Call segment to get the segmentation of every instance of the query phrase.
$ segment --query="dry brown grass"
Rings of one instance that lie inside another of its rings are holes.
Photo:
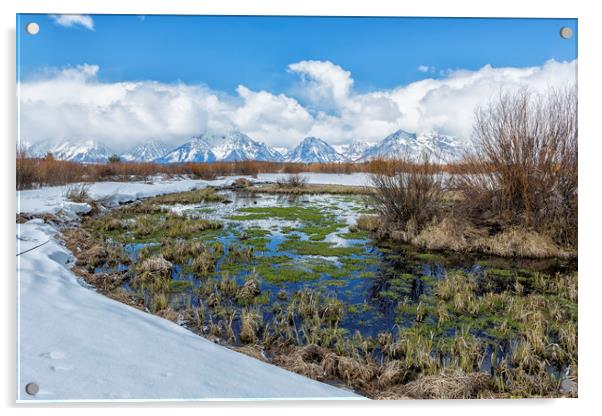
[[[259,332],[263,324],[261,312],[257,309],[253,308],[246,308],[242,310],[241,323],[241,327],[239,335],[240,339],[243,343],[255,343],[258,338]]]
[[[417,380],[404,384],[397,385],[380,393],[377,398],[380,399],[401,399],[405,398],[420,399],[463,399],[492,398],[493,396],[490,375],[481,372],[469,373],[464,373],[459,372],[444,372],[438,375],[426,376],[421,377]]]
[[[475,238],[483,234],[465,220],[457,218],[449,217],[439,221],[434,221],[428,225],[417,235],[411,240],[412,244],[430,250],[439,250],[450,249],[456,251],[467,251],[471,248],[472,242]]]
[[[475,251],[506,257],[546,258],[551,257],[567,258],[576,256],[576,251],[561,248],[549,237],[544,234],[518,227],[512,227],[492,236],[479,238],[472,243]]]
[[[363,214],[358,217],[356,221],[356,225],[358,229],[372,232],[377,230],[382,224],[382,220],[380,216],[376,215],[365,215]]]

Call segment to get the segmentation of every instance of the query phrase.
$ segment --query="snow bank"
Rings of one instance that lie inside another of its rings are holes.
[[[370,186],[370,182],[369,175],[362,173],[340,174],[314,173],[301,173],[302,176],[306,177],[309,184],[336,185],[367,186]],[[274,182],[279,178],[290,176],[289,174],[275,174],[272,173],[268,174],[259,174],[257,180],[260,181],[265,181]]]
[[[100,182],[91,184],[88,190],[90,196],[94,199],[101,199],[110,205],[115,205],[161,194],[185,191],[209,185],[219,186],[232,183],[239,176],[234,176],[210,181],[189,179],[157,180],[153,182]],[[86,212],[91,208],[86,204],[68,201],[65,196],[71,184],[66,186],[45,187],[38,189],[21,191],[17,192],[17,213],[29,213],[33,214],[50,213],[55,214],[60,211],[67,213],[81,213]],[[303,173],[311,184],[331,184],[369,186],[369,180],[365,173],[340,174]],[[255,182],[273,182],[279,178],[289,176],[285,174],[259,174],[256,179],[247,178]]]
[[[192,400],[229,399],[359,399],[363,398],[348,391],[315,381],[217,345],[171,322],[112,300],[82,286],[69,268],[74,260],[70,252],[54,237],[56,229],[37,218],[17,227],[17,251],[22,254],[17,259],[19,301],[18,320],[18,400],[148,400],[169,399]],[[168,192],[181,191],[219,182],[182,180],[155,184],[133,183],[98,183],[91,186],[90,193],[95,198],[109,198],[116,203]],[[86,204],[68,203],[64,197],[64,186],[19,192],[20,212],[38,213],[63,211],[69,215],[86,210]],[[25,384],[36,382],[41,387],[35,397],[25,394]]]
[[[99,182],[89,185],[88,192],[92,199],[101,200],[108,205],[115,205],[166,193],[181,192],[209,185],[220,185],[232,182],[238,177],[228,177],[228,178],[211,181],[196,180],[190,179],[158,180],[154,182]],[[85,212],[91,208],[87,204],[68,201],[65,195],[70,187],[74,185],[46,187],[38,189],[21,191],[17,192],[17,213],[21,212],[34,214],[49,213],[55,214],[60,211],[67,213],[78,213]]]

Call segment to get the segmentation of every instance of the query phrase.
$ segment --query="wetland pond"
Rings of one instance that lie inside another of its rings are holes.
[[[178,316],[175,320],[199,333],[219,339],[230,345],[273,343],[276,339],[290,341],[298,345],[316,344],[331,348],[341,354],[361,348],[373,361],[382,363],[395,356],[389,347],[402,337],[413,337],[430,358],[435,356],[440,366],[453,361],[466,371],[480,370],[493,373],[493,368],[515,351],[530,330],[527,319],[523,322],[516,312],[508,312],[513,298],[554,300],[562,315],[557,328],[546,328],[543,343],[555,343],[564,352],[544,361],[545,372],[560,375],[572,362],[569,341],[563,339],[562,331],[576,324],[576,297],[551,292],[549,275],[556,281],[575,272],[575,262],[559,260],[509,260],[480,255],[421,251],[409,246],[377,242],[355,226],[358,216],[373,213],[367,195],[288,195],[253,193],[242,190],[219,190],[195,201],[159,197],[110,211],[89,220],[83,228],[102,240],[106,249],[101,261],[87,262],[90,271],[97,275],[118,275],[118,289],[138,298],[143,307],[154,313],[171,309]],[[468,363],[461,362],[458,339],[475,343]],[[548,320],[552,302],[541,310],[541,320]],[[549,357],[544,344],[541,355]],[[538,340],[528,340],[534,349]]]

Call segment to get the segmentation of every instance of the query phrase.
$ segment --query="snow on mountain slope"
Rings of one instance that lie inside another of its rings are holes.
[[[401,130],[399,130],[386,137],[380,142],[366,149],[361,156],[356,160],[361,161],[365,161],[377,158],[383,158],[385,159],[403,157],[413,159],[419,159],[424,152],[428,153],[437,161],[450,161],[457,160],[461,155],[466,146],[464,142],[453,136],[449,136],[431,132],[419,135]]]
[[[172,150],[172,147],[160,141],[155,140],[151,140],[132,147],[129,151],[121,156],[121,159],[125,161],[149,162],[164,156]]]
[[[273,147],[273,149],[279,153],[282,156],[283,160],[283,161],[288,159],[290,153],[290,149],[289,149],[286,147]]]
[[[219,161],[236,161],[245,160],[268,161],[282,161],[283,157],[280,153],[263,143],[257,142],[246,135],[236,131],[232,131],[225,135],[215,134],[205,134],[195,137],[157,160],[160,163],[208,162]]]
[[[17,365],[19,401],[90,400],[135,400],[280,399],[362,399],[351,392],[312,380],[236,352],[209,341],[171,322],[112,300],[82,285],[70,269],[74,261],[73,256],[56,237],[58,229],[38,218],[17,226],[17,253],[17,271],[19,292]],[[93,197],[117,197],[121,201],[233,180],[229,179],[211,182],[190,180],[161,182],[155,184],[106,182],[93,184],[90,192]],[[80,205],[55,207],[64,196],[64,187],[47,187],[17,193],[18,201],[25,200],[30,212],[55,212],[61,208],[71,215],[84,211]],[[26,395],[24,388],[28,382],[36,382],[41,390],[34,396]]]
[[[361,158],[366,150],[375,144],[374,142],[360,141],[354,141],[349,144],[340,146],[335,150],[351,161],[356,161]]]
[[[93,140],[72,140],[60,142],[44,142],[32,145],[28,150],[28,153],[37,157],[42,157],[49,153],[53,155],[55,159],[65,160],[84,163],[99,163],[106,162],[110,156],[114,153],[110,148]]]
[[[467,142],[456,137],[432,132],[416,135],[399,129],[376,144],[357,140],[345,145],[332,146],[319,138],[307,137],[291,151],[285,148],[274,148],[257,141],[238,131],[232,131],[226,134],[206,133],[195,137],[180,146],[171,149],[164,143],[152,140],[138,145],[121,156],[123,161],[154,161],[160,163],[177,163],[254,160],[259,161],[285,161],[307,163],[346,162],[361,162],[377,158],[385,158],[408,157],[416,160],[426,151],[432,154],[434,161],[445,162],[458,160],[467,148]],[[88,163],[105,162],[114,152],[106,146],[94,141],[67,141],[59,143],[46,142],[30,145],[22,143],[29,155],[41,157],[50,152],[58,159]]]
[[[291,152],[287,161],[301,163],[315,163],[338,162],[344,162],[348,160],[345,157],[337,152],[334,148],[324,141],[318,138],[312,137],[307,137],[296,147]]]
[[[194,137],[191,140],[176,148],[162,157],[155,160],[155,162],[162,163],[173,163],[196,162],[213,162],[217,160],[216,155],[211,151],[211,147],[206,138],[202,136]]]

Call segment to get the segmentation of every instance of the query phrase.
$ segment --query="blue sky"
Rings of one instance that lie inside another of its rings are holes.
[[[577,53],[577,23],[575,19],[491,19],[182,16],[89,15],[17,15],[21,135],[28,141],[93,139],[115,147],[156,139],[176,144],[204,131],[219,132],[236,129],[270,145],[291,147],[310,134],[336,145],[358,140],[376,141],[400,128],[415,133],[431,131],[465,137],[471,134],[474,110],[503,89],[525,87],[537,90],[576,83]],[[27,22],[38,22],[41,31],[33,37],[24,32]],[[564,25],[573,29],[574,36],[567,41],[558,34]]]
[[[285,71],[288,64],[302,60],[329,60],[354,73],[355,87],[360,91],[393,87],[428,77],[438,77],[440,69],[478,69],[484,65],[525,67],[543,64],[546,60],[569,61],[576,58],[576,37],[566,41],[557,35],[561,27],[568,26],[576,30],[576,19],[465,19],[417,18],[266,17],[204,16],[135,16],[93,15],[94,31],[81,26],[61,27],[46,15],[22,15],[19,27],[22,76],[26,77],[45,67],[58,67],[88,63],[102,67],[101,80],[113,81],[150,79],[165,82],[203,83],[217,90],[233,91],[239,83],[254,89],[267,89],[274,92],[286,91],[293,77]],[[23,26],[30,20],[40,23],[41,30],[37,36],[27,36]],[[418,71],[420,65],[436,68],[434,73]]]

